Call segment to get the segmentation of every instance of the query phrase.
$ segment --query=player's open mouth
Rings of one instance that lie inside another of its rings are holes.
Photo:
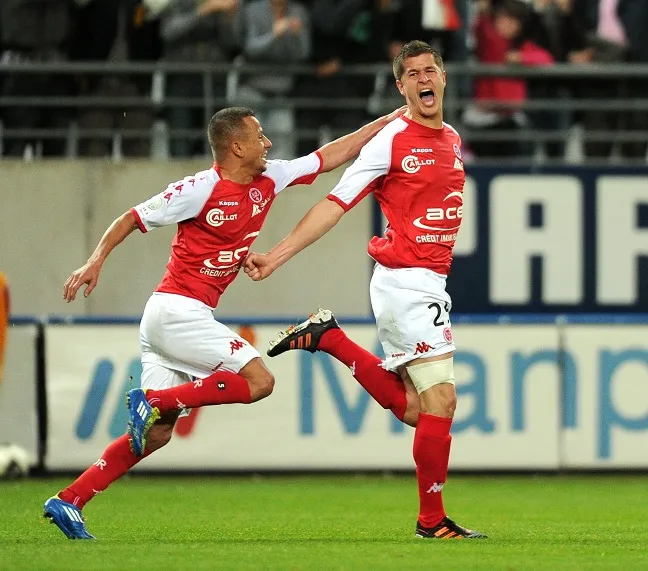
[[[426,107],[432,107],[435,102],[435,95],[433,89],[424,89],[419,94],[421,100]]]

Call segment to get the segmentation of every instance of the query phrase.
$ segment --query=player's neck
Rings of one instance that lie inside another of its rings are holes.
[[[214,165],[218,170],[220,178],[223,180],[229,180],[238,184],[243,184],[243,185],[251,183],[255,176],[254,174],[250,173],[249,169],[239,166],[219,163]]]
[[[434,117],[424,117],[416,113],[410,111],[405,115],[413,121],[431,129],[443,129],[443,118],[441,112],[437,113]]]

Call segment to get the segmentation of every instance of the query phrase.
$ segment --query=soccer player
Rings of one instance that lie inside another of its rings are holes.
[[[319,350],[329,353],[349,367],[355,377],[377,402],[408,424],[416,426],[413,450],[418,482],[420,507],[415,536],[423,538],[483,538],[484,534],[464,528],[448,518],[443,506],[442,491],[446,481],[451,441],[450,430],[456,402],[453,362],[454,347],[449,316],[451,300],[445,289],[446,277],[450,268],[453,248],[462,217],[462,197],[465,175],[460,151],[461,141],[456,131],[442,120],[442,106],[446,77],[441,56],[424,42],[414,41],[405,45],[392,64],[397,87],[406,100],[408,111],[401,117],[396,118],[363,147],[359,157],[328,196],[313,207],[286,238],[266,254],[250,253],[245,264],[245,270],[253,280],[261,280],[330,230],[344,214],[371,192],[375,195],[388,222],[385,235],[370,240],[368,252],[376,262],[370,288],[371,300],[385,357],[383,362],[348,339],[329,310],[321,310],[301,324],[286,331],[271,346],[267,354],[274,356],[291,349]]]
[[[73,273],[64,284],[63,298],[68,302],[73,301],[82,285],[86,298],[96,287],[103,264],[111,251],[137,228],[144,234],[157,227],[178,224],[165,276],[146,304],[140,326],[142,357],[141,388],[130,390],[127,396],[130,418],[128,433],[114,441],[104,452],[101,458],[70,485],[44,504],[44,513],[68,538],[93,539],[86,528],[81,510],[90,499],[124,474],[144,457],[168,443],[180,411],[203,406],[255,402],[271,395],[275,379],[264,364],[255,348],[227,327],[214,320],[213,311],[226,287],[235,279],[252,244],[258,235],[276,195],[288,186],[311,183],[320,173],[332,170],[356,156],[364,144],[405,109],[400,109],[324,146],[310,155],[290,161],[265,159],[271,145],[254,113],[248,109],[236,107],[218,111],[209,122],[208,135],[215,162],[213,167],[171,184],[162,192],[124,213],[109,226],[87,263]]]

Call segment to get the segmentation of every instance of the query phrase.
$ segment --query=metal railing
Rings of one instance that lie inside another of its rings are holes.
[[[75,77],[97,77],[117,76],[144,79],[150,87],[141,95],[108,96],[102,95],[60,96],[37,95],[25,96],[0,95],[0,110],[12,108],[35,108],[41,111],[60,109],[72,110],[72,115],[82,110],[146,110],[156,118],[149,129],[119,127],[83,129],[74,119],[66,127],[50,128],[0,127],[0,156],[9,141],[27,139],[36,141],[32,154],[39,155],[38,141],[65,140],[65,154],[69,157],[78,156],[79,141],[103,139],[109,141],[113,158],[121,158],[121,145],[128,140],[146,140],[152,143],[152,156],[161,158],[168,156],[169,139],[203,141],[203,153],[209,154],[204,128],[169,129],[164,119],[166,110],[174,107],[200,109],[205,126],[215,109],[238,104],[240,87],[248,77],[278,74],[314,77],[314,67],[306,65],[269,66],[237,62],[230,64],[185,64],[159,61],[154,63],[0,63],[0,82],[17,74],[48,75]],[[648,65],[623,64],[574,66],[565,64],[536,68],[517,66],[496,66],[468,63],[447,65],[448,80],[444,104],[445,119],[459,129],[465,143],[513,141],[528,144],[529,155],[517,158],[526,162],[549,162],[542,149],[548,143],[563,143],[581,148],[553,159],[558,162],[588,162],[583,153],[583,145],[596,142],[607,143],[612,147],[608,162],[633,162],[620,154],[621,144],[648,142],[648,130],[638,129],[632,124],[631,114],[648,112],[648,88],[645,98],[625,96],[565,98],[539,98],[513,104],[502,103],[497,107],[536,113],[612,113],[625,118],[625,126],[605,129],[583,129],[569,125],[558,128],[544,128],[538,125],[506,130],[493,131],[471,128],[462,124],[462,112],[473,103],[470,93],[470,81],[480,77],[511,77],[531,79],[550,87],[554,85],[597,85],[622,94],[628,84],[644,82],[648,85]],[[374,88],[368,96],[340,97],[277,97],[260,101],[254,107],[262,111],[271,109],[316,110],[332,115],[341,110],[354,110],[375,117],[402,104],[402,99],[394,88],[391,67],[385,64],[344,66],[338,73],[343,77],[364,77]],[[173,97],[168,95],[166,85],[168,77],[175,74],[200,76],[203,94],[199,97]],[[293,134],[296,139],[316,139],[320,143],[345,133],[345,129],[331,129],[324,118],[321,127],[314,129],[296,129]],[[635,162],[646,163],[646,155],[634,158]]]

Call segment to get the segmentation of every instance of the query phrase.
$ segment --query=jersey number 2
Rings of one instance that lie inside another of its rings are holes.
[[[446,325],[447,319],[442,318],[449,313],[450,307],[448,303],[444,303],[443,309],[440,304],[435,302],[428,305],[428,309],[434,310],[436,313],[433,323],[436,327]]]

